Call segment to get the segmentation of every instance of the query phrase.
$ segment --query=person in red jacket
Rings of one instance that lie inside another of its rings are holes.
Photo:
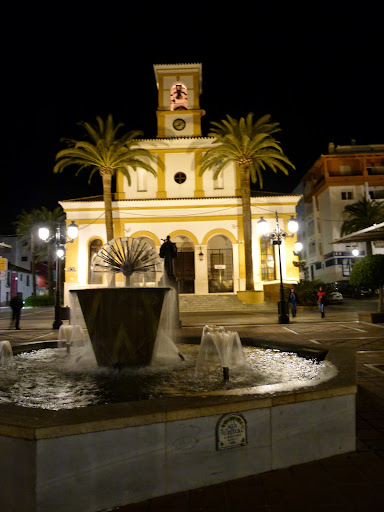
[[[317,300],[319,308],[321,315],[322,318],[326,317],[325,316],[324,310],[326,294],[322,287],[320,285],[319,290],[317,293]]]

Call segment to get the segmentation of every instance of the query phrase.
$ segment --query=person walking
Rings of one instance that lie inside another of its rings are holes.
[[[288,301],[289,301],[291,305],[291,309],[292,317],[295,317],[297,313],[297,305],[298,301],[296,291],[295,293],[294,288],[291,288]]]
[[[321,285],[319,288],[319,290],[317,293],[317,300],[322,319],[323,318],[325,317],[324,306],[325,306],[326,294]]]
[[[19,291],[11,300],[10,302],[10,306],[12,310],[12,315],[11,324],[10,328],[12,328],[13,324],[15,325],[15,329],[19,330],[20,328],[19,324],[20,322],[21,309],[23,308],[23,304],[22,295]]]

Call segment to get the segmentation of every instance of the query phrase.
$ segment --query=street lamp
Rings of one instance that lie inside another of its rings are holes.
[[[280,229],[277,211],[276,214],[276,229],[267,233],[268,223],[262,216],[257,224],[258,231],[264,239],[268,239],[272,240],[273,245],[278,245],[279,268],[280,276],[280,300],[278,303],[278,307],[279,323],[289,323],[288,305],[285,300],[282,274],[281,255],[280,247],[281,241],[287,237],[293,237],[298,230],[298,222],[292,215],[288,222],[288,229],[291,233],[288,233]]]
[[[65,257],[66,243],[72,243],[78,235],[78,227],[73,220],[69,226],[68,226],[66,234],[61,234],[61,223],[57,221],[55,234],[51,235],[47,227],[43,227],[39,228],[39,238],[46,242],[54,244],[56,255],[56,283],[55,306],[55,316],[53,324],[53,329],[58,329],[62,325],[61,314],[61,286],[60,261]]]

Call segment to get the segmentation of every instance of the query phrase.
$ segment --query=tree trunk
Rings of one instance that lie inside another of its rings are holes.
[[[250,199],[250,178],[247,166],[241,166],[240,173],[242,196],[243,223],[244,239],[245,262],[246,280],[246,290],[254,290],[253,268],[252,247],[252,223]]]
[[[31,233],[31,262],[32,282],[32,296],[36,298],[36,267],[35,240],[35,236],[33,230]]]
[[[114,170],[110,168],[100,168],[100,174],[102,178],[103,188],[103,194],[105,213],[105,218],[106,232],[107,242],[110,242],[114,237],[113,219],[112,208],[112,177],[114,173]]]
[[[379,313],[383,313],[384,311],[384,287],[383,285],[379,287],[379,294],[378,307],[378,311]]]

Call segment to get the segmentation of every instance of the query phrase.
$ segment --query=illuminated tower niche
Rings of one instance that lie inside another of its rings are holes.
[[[158,65],[154,65],[154,69],[158,92],[157,125],[157,138],[164,138],[187,137],[201,137],[201,118],[204,114],[204,111],[200,109],[200,102],[202,75],[201,64],[177,64],[171,65],[162,64]]]

